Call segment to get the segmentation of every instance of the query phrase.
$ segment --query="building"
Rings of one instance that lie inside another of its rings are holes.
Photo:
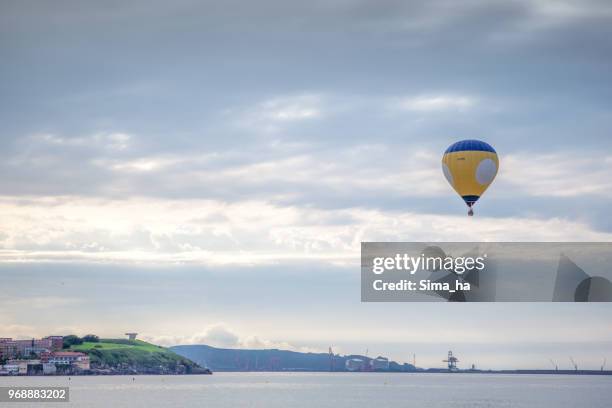
[[[19,373],[19,368],[20,368],[19,364],[6,364],[3,366],[3,372],[4,370],[7,374],[8,375],[18,375]]]
[[[6,365],[0,366],[2,375],[39,375],[44,374],[44,369],[43,365],[39,359],[31,359],[27,360],[9,360]]]
[[[75,369],[82,370],[90,370],[90,360],[87,354],[79,352],[47,352],[41,353],[41,359],[12,359],[7,361],[5,365],[0,366],[0,374],[5,375],[52,375],[57,373],[59,365],[71,370]]]
[[[42,363],[43,370],[43,374],[46,375],[52,375],[57,373],[57,368],[55,364],[51,363]]]
[[[365,369],[366,364],[364,360],[362,359],[356,358],[353,358],[346,360],[345,365],[346,370],[354,372],[355,371],[364,371]]]
[[[54,351],[61,350],[63,347],[63,336],[49,336],[44,339],[48,339],[50,342],[51,350]]]
[[[388,358],[387,358],[380,356],[371,361],[371,366],[372,370],[377,371],[385,371],[389,370],[389,362]]]
[[[52,343],[50,339],[46,338],[42,339],[15,340],[17,348],[17,354],[22,357],[28,357],[32,355],[38,355],[42,352],[46,351],[50,351],[52,348]]]
[[[12,374],[25,375],[31,374],[36,371],[36,367],[41,365],[41,360],[35,359],[31,359],[29,360],[10,360],[4,365],[4,369],[11,372]]]
[[[6,359],[10,359],[18,357],[23,358],[27,358],[33,356],[38,356],[43,353],[46,352],[61,350],[63,346],[63,336],[50,336],[40,339],[16,340],[9,338],[0,338],[0,358]]]
[[[44,364],[63,365],[70,365],[77,368],[84,370],[90,370],[90,360],[88,355],[80,352],[60,351],[57,352],[43,353],[41,356],[41,360],[44,368]]]
[[[25,357],[32,356],[40,356],[41,353],[50,351],[50,348],[46,347],[34,346],[26,346],[23,351],[22,356],[27,356]]]
[[[9,338],[0,338],[0,358],[4,359],[8,359],[13,358],[17,355],[17,343],[13,339]]]

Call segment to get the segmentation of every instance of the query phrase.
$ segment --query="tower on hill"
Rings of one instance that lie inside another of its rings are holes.
[[[137,336],[138,333],[132,332],[128,332],[130,333],[125,333],[125,335],[127,335],[129,340],[135,340]]]

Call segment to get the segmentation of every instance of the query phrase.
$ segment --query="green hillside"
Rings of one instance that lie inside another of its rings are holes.
[[[148,343],[141,340],[111,339],[100,339],[99,342],[84,342],[78,345],[72,345],[69,349],[76,351],[81,351],[86,352],[93,349],[109,350],[118,349],[128,349],[137,350],[135,349],[151,352],[162,352],[166,350],[165,348]]]
[[[96,342],[86,342],[71,345],[68,350],[84,352],[90,356],[91,368],[96,369],[106,369],[137,373],[195,373],[202,370],[196,363],[165,348],[139,340],[115,339],[101,339]]]

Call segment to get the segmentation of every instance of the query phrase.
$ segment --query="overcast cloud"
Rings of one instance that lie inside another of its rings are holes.
[[[359,242],[378,240],[477,240],[608,241],[612,239],[612,153],[611,125],[612,3],[604,1],[310,1],[207,2],[182,0],[87,3],[72,1],[2,1],[0,12],[0,274],[10,277],[14,293],[0,293],[2,335],[30,336],[68,330],[116,336],[111,319],[86,328],[77,317],[66,325],[58,312],[77,307],[86,315],[100,313],[106,304],[98,281],[124,267],[127,280],[111,284],[109,290],[131,296],[134,282],[153,265],[163,276],[192,276],[200,267],[203,276],[195,281],[201,296],[188,297],[181,309],[166,311],[159,301],[147,311],[166,318],[182,313],[181,327],[150,320],[139,304],[121,301],[122,314],[143,327],[133,327],[164,343],[198,341],[238,346],[281,345],[297,349],[325,350],[335,338],[351,353],[368,346],[351,340],[356,330],[379,319],[378,309],[391,316],[367,342],[404,359],[402,342],[410,340],[432,354],[428,364],[435,365],[451,344],[425,347],[449,321],[434,305],[412,306],[412,313],[437,324],[414,326],[422,331],[414,339],[403,329],[394,337],[386,332],[407,309],[358,304]],[[522,305],[533,320],[518,324],[517,346],[488,350],[503,363],[529,364],[515,354],[565,336],[594,363],[605,348],[612,349],[608,307]],[[465,137],[486,140],[499,151],[501,166],[497,179],[476,207],[475,219],[467,219],[465,206],[443,179],[439,159],[448,145]],[[273,268],[270,284],[289,298],[260,300],[263,284],[241,294],[241,307],[205,297],[210,287],[243,290],[241,282],[260,268]],[[299,275],[304,282],[312,270],[335,277],[327,289],[317,288],[313,296],[322,306],[309,312],[289,281]],[[494,316],[514,313],[509,305],[496,305],[495,312],[456,316],[454,324],[485,339]],[[59,286],[53,295],[31,288],[51,270],[66,267],[79,284]],[[314,321],[328,310],[336,310],[336,319],[315,330]],[[167,297],[194,288],[191,280],[180,278]],[[526,334],[553,318],[556,326],[535,337]],[[203,277],[218,267],[225,280],[213,284]],[[160,295],[155,285],[144,285],[139,299]],[[594,336],[572,337],[575,321],[581,321],[581,331]],[[92,301],[85,301],[73,291],[90,292]],[[195,314],[204,304],[218,313]],[[344,292],[341,303],[327,290]],[[40,304],[53,311],[41,318]],[[469,338],[457,339],[468,351]],[[251,326],[240,315],[261,323]],[[282,332],[290,321],[302,322]],[[363,318],[353,320],[356,308]]]

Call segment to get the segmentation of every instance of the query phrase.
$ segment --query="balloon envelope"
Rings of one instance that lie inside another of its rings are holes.
[[[462,140],[451,145],[445,152],[442,159],[442,164],[443,172],[447,180],[458,194],[461,196],[470,209],[474,204],[478,200],[493,181],[497,173],[499,165],[498,155],[491,145],[478,140]]]

